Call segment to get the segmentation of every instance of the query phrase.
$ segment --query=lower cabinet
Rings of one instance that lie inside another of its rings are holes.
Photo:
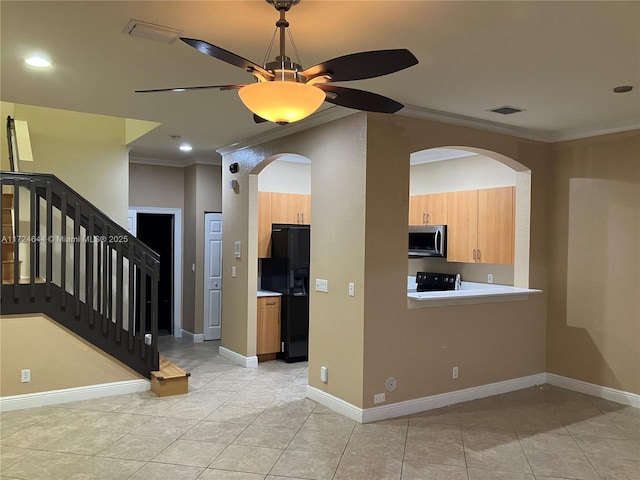
[[[267,296],[263,297],[258,297],[257,306],[257,356],[264,355],[273,354],[274,358],[276,353],[280,351],[280,304],[281,300],[280,296]]]

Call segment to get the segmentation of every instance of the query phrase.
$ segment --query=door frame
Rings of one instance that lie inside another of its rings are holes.
[[[128,212],[128,221],[129,231],[135,236],[137,232],[137,214],[171,214],[174,218],[174,236],[173,240],[174,250],[173,258],[174,266],[173,291],[173,336],[178,338],[182,336],[182,258],[183,254],[182,241],[182,209],[178,208],[148,207],[144,207],[130,206]]]

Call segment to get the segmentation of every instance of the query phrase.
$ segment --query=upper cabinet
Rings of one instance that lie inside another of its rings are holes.
[[[291,224],[310,224],[311,220],[311,195],[258,191],[258,258],[266,258],[270,257],[270,245],[272,224],[276,223]]]
[[[448,192],[448,243],[447,260],[453,262],[468,262],[498,264],[514,264],[514,206],[515,190],[513,186],[487,189],[453,192]]]
[[[263,258],[270,257],[271,225],[271,192],[266,192],[258,191],[258,257]]]
[[[310,195],[301,194],[281,193],[271,192],[271,223],[302,224],[311,224],[311,204]]]
[[[444,225],[448,223],[448,197],[447,193],[437,193],[435,194],[414,195],[410,196],[409,213],[409,225]]]

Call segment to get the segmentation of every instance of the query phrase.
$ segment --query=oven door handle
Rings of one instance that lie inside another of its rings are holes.
[[[438,254],[442,254],[442,244],[441,246],[442,239],[442,235],[440,231],[438,230],[436,233],[436,239],[435,244],[436,250]]]

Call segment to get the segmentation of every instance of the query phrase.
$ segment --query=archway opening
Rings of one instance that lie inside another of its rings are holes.
[[[443,225],[447,236],[442,249],[437,256],[409,256],[408,275],[415,275],[417,271],[461,275],[463,280],[481,283],[492,283],[527,288],[529,284],[529,247],[531,171],[515,160],[495,152],[466,146],[446,146],[414,152],[410,155],[409,220],[410,229],[415,230],[417,226]]]

